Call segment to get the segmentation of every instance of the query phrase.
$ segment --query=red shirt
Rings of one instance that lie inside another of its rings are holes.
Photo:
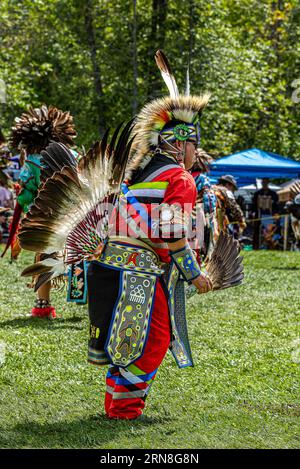
[[[184,232],[179,236],[172,234],[162,237],[161,229],[159,224],[157,231],[153,230],[153,223],[156,219],[155,213],[157,213],[156,209],[162,204],[167,204],[181,208],[185,215],[185,219],[189,218],[196,201],[197,192],[194,180],[190,173],[178,165],[172,165],[169,170],[167,165],[161,165],[161,173],[155,176],[157,170],[152,172],[153,178],[151,176],[151,171],[145,174],[146,177],[141,176],[138,180],[128,184],[128,192],[121,199],[121,208],[119,213],[124,214],[126,209],[127,219],[123,216],[119,217],[117,224],[117,234],[134,238],[139,238],[149,243],[159,256],[162,262],[169,262],[170,260],[168,247],[166,243],[169,239],[179,239],[185,236]],[[157,189],[156,183],[165,183],[164,189]],[[169,221],[164,223],[168,232]],[[136,229],[138,225],[140,228],[140,235]]]

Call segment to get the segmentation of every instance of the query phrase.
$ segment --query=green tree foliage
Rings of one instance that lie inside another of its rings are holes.
[[[50,0],[2,0],[0,6],[1,23],[0,34],[0,77],[6,84],[7,95],[6,104],[1,104],[0,124],[8,131],[15,116],[30,105],[51,104],[72,111],[78,130],[78,144],[87,146],[100,135],[105,127],[112,126],[131,117],[149,99],[167,92],[155,66],[154,53],[157,48],[163,48],[173,66],[180,88],[184,90],[186,67],[190,63],[192,92],[210,91],[212,95],[210,104],[203,116],[203,148],[217,156],[252,147],[280,153],[300,160],[299,124],[300,106],[292,96],[297,95],[295,81],[300,80],[300,10],[297,0]]]

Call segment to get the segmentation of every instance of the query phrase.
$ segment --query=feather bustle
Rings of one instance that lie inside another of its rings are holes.
[[[217,290],[239,285],[241,284],[244,277],[242,261],[242,256],[240,256],[240,247],[238,242],[231,236],[221,232],[211,256],[206,266],[206,270],[213,286],[213,290]]]
[[[119,192],[132,142],[133,121],[129,121],[123,129],[119,126],[114,133],[109,144],[107,131],[101,142],[96,142],[79,164],[78,169],[72,166],[65,166],[59,171],[54,173],[43,185],[40,190],[33,206],[22,223],[19,233],[19,239],[22,246],[26,249],[41,252],[49,253],[66,249],[67,254],[66,263],[71,263],[89,256],[98,248],[107,236],[107,229],[108,221],[105,212],[108,202]],[[61,153],[62,147],[52,143],[50,151],[51,157],[55,158],[56,151]],[[48,147],[45,152],[49,154]]]
[[[15,119],[15,123],[12,129],[10,139],[10,145],[14,148],[26,148],[27,153],[39,153],[52,141],[61,142],[67,145],[72,145],[74,139],[77,135],[74,126],[72,117],[69,112],[64,112],[52,106],[41,105],[41,108],[31,108],[20,117]]]

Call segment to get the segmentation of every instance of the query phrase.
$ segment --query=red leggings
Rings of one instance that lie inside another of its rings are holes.
[[[110,365],[106,378],[105,411],[109,418],[133,419],[142,414],[142,410],[145,405],[145,400],[155,377],[157,370],[163,359],[168,349],[170,342],[170,324],[167,300],[159,279],[157,285],[148,339],[142,357],[126,368]]]

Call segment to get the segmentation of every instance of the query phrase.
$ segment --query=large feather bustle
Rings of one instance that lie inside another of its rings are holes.
[[[178,120],[187,123],[193,123],[197,117],[207,105],[209,100],[210,94],[207,93],[201,96],[180,96],[176,99],[167,97],[154,100],[146,105],[137,116],[135,129],[136,137],[132,149],[130,157],[129,171],[134,170],[145,165],[144,159],[154,147],[158,146],[159,142],[159,135],[161,131],[167,123],[173,120]]]
[[[214,249],[206,266],[206,271],[212,283],[213,290],[217,290],[239,285],[241,284],[244,277],[242,261],[242,256],[240,256],[240,246],[237,240],[234,239],[231,235],[221,232],[216,242]]]
[[[107,131],[101,142],[97,142],[82,160],[77,168],[65,167],[46,181],[40,190],[33,206],[23,221],[19,233],[19,238],[21,246],[28,250],[50,253],[67,249],[67,263],[73,263],[93,255],[107,236],[107,205],[112,195],[118,193],[124,177],[125,168],[132,141],[132,120],[124,127],[119,136],[120,126],[115,132],[108,144],[108,133]],[[52,150],[54,151],[57,144],[52,144]]]
[[[294,199],[299,193],[300,195],[300,180],[298,180],[293,183],[290,188],[290,194],[292,199]]]
[[[10,139],[10,145],[14,148],[25,148],[28,153],[40,153],[51,142],[61,142],[67,145],[73,145],[73,141],[77,134],[74,127],[73,118],[69,112],[64,112],[53,106],[42,105],[40,108],[31,108],[20,117],[15,119],[15,123],[12,129]]]

